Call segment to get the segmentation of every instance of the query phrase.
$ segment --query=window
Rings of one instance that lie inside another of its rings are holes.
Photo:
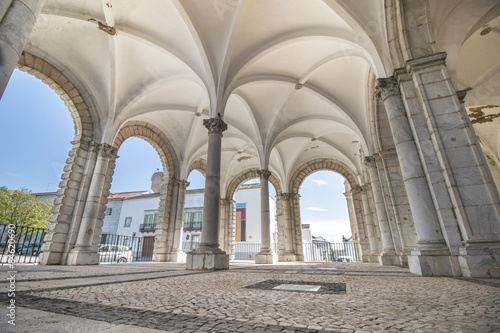
[[[201,210],[192,211],[188,211],[184,213],[184,219],[183,228],[186,230],[200,230],[202,225],[202,210],[200,209]]]
[[[144,221],[144,225],[156,225],[157,223],[157,219],[158,213],[149,213],[151,214],[146,214],[145,217]]]
[[[132,218],[133,217],[126,217],[125,220],[124,227],[129,227],[131,226]]]
[[[105,214],[107,216],[111,216],[112,214],[112,208],[107,208]]]

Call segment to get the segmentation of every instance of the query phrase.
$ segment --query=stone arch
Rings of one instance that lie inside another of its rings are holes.
[[[156,127],[146,122],[140,121],[129,121],[123,125],[114,140],[113,147],[118,149],[127,138],[134,137],[138,137],[145,140],[153,146],[159,155],[164,169],[160,194],[160,199],[158,213],[157,227],[155,233],[155,243],[153,253],[153,261],[176,261],[177,259],[173,259],[171,254],[174,244],[174,239],[178,206],[179,194],[180,189],[185,182],[180,179],[180,168],[177,156],[173,147],[170,141],[162,131]],[[109,169],[109,175],[113,175],[113,169]]]
[[[247,180],[254,178],[259,178],[258,169],[252,168],[247,170],[240,173],[233,178],[229,184],[226,189],[226,197],[232,199],[234,196],[237,189],[240,184]],[[281,187],[278,178],[272,173],[268,180],[273,184],[274,188],[275,186],[276,193],[281,193]]]
[[[74,141],[84,140],[89,141],[96,140],[98,119],[94,119],[89,109],[90,103],[86,100],[85,96],[75,84],[69,79],[58,69],[46,60],[40,58],[27,52],[23,52],[17,64],[18,69],[36,77],[53,89],[61,98],[70,111],[74,122],[75,130],[75,136]]]
[[[56,197],[54,201],[53,214],[50,218],[43,246],[43,253],[40,258],[40,264],[66,264],[67,256],[75,241],[73,237],[68,237],[68,231],[78,225],[81,218],[82,204],[85,200],[87,190],[77,190],[88,186],[89,178],[84,174],[89,160],[95,159],[96,145],[100,138],[100,129],[98,116],[90,110],[95,109],[94,104],[80,82],[67,70],[62,70],[45,59],[24,51],[21,55],[16,66],[20,70],[36,77],[46,84],[58,94],[70,111],[74,124],[75,136],[72,142],[73,146],[69,153]]]
[[[355,188],[360,185],[356,180],[354,173],[348,166],[341,162],[330,159],[316,159],[305,164],[298,168],[295,172],[291,178],[291,186],[290,186],[292,193],[298,193],[300,186],[306,177],[316,171],[325,170],[333,171],[340,174],[346,178],[352,188]]]
[[[194,170],[196,170],[203,174],[206,178],[207,164],[207,163],[205,159],[201,159],[201,158],[192,162],[190,166],[188,171],[187,176]]]
[[[140,121],[131,121],[124,124],[115,138],[113,146],[118,149],[125,140],[130,137],[138,137],[145,140],[155,148],[159,155],[165,170],[170,178],[174,177],[178,179],[180,176],[179,163],[174,149],[168,138],[156,127],[148,123]]]

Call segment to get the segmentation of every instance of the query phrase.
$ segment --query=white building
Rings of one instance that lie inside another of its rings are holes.
[[[160,193],[143,192],[135,192],[113,193],[108,197],[108,202],[102,228],[102,234],[138,237],[154,237],[158,217],[160,198]],[[255,244],[256,248],[261,244],[261,221],[260,184],[251,184],[247,185],[241,185],[235,195],[235,224],[233,228],[234,241],[237,249],[244,249],[241,244]],[[195,247],[200,240],[203,216],[204,189],[186,190],[183,224],[182,241],[182,251],[189,252]],[[271,233],[273,237],[272,242],[277,243],[276,212],[274,199],[269,197],[270,209]]]

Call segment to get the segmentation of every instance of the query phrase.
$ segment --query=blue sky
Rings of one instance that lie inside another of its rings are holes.
[[[69,111],[57,94],[49,87],[36,78],[26,73],[15,70],[0,102],[0,186],[7,186],[10,190],[25,187],[35,192],[56,192],[74,135],[74,125]],[[300,188],[302,223],[310,223],[313,235],[322,236],[333,242],[340,242],[342,235],[351,236],[346,201],[344,195],[344,177],[329,171],[319,171],[307,177]],[[138,138],[129,138],[122,145],[119,150],[111,189],[112,193],[150,189],[151,175],[158,169],[162,168],[160,159],[154,148],[145,141]],[[192,172],[187,179],[190,183],[189,189],[204,188],[204,178],[199,172]],[[274,188],[269,191],[274,194]]]

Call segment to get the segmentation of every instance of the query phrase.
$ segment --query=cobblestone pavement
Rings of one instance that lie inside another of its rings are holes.
[[[0,295],[0,331],[5,332],[208,332],[397,332],[500,332],[500,281],[489,279],[437,278],[420,277],[410,274],[407,269],[399,267],[384,267],[374,264],[350,263],[295,263],[272,265],[256,265],[252,263],[234,263],[230,270],[213,272],[187,271],[183,264],[167,263],[148,263],[144,264],[105,265],[89,267],[47,266],[18,266],[16,276],[16,327],[7,324],[7,282],[0,283],[3,291]],[[303,287],[321,287],[317,292],[280,290],[272,289],[283,283]],[[7,277],[7,268],[1,267],[0,273]]]

